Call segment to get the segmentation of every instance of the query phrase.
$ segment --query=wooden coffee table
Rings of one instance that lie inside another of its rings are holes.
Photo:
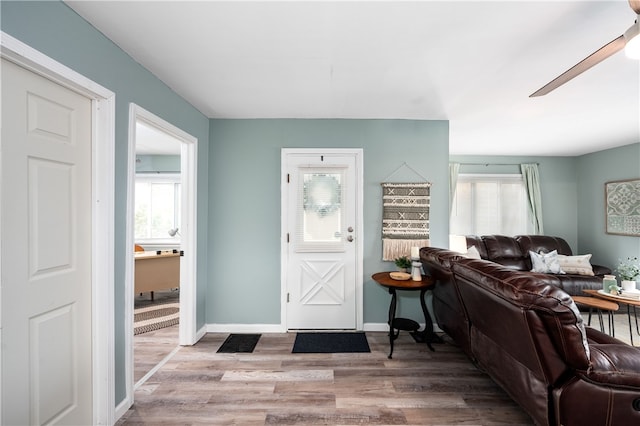
[[[582,291],[585,293],[591,295],[595,297],[617,303],[625,304],[627,307],[627,311],[629,327],[630,340],[632,346],[634,345],[633,340],[633,335],[631,317],[631,309],[633,306],[633,310],[635,321],[636,329],[636,333],[640,336],[640,329],[637,316],[636,307],[640,307],[640,300],[638,300],[616,296],[604,293],[597,290],[591,290],[587,289]]]
[[[615,337],[615,330],[612,312],[619,310],[619,305],[614,302],[595,297],[585,296],[572,296],[575,303],[581,305],[588,307],[589,309],[588,325],[591,325],[592,310],[596,308],[599,320],[600,330],[604,333],[604,328],[602,316],[602,312],[603,310],[608,312],[608,320],[609,334]]]

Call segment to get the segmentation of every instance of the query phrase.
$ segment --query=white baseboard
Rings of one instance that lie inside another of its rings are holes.
[[[116,422],[124,415],[133,404],[132,398],[131,397],[127,397],[119,404],[115,407],[115,412],[114,416]]]
[[[283,333],[287,332],[286,328],[282,325],[278,324],[206,324],[198,333],[198,341],[206,332],[213,333]],[[390,329],[387,323],[365,323],[362,331],[379,332],[386,332]],[[434,332],[442,332],[442,330],[434,323]],[[424,323],[421,323],[419,327],[424,328]]]
[[[204,337],[207,332],[207,326],[205,323],[200,329],[196,331],[196,342],[197,342]]]
[[[287,331],[285,327],[279,324],[206,324],[206,332],[215,333],[283,333]]]

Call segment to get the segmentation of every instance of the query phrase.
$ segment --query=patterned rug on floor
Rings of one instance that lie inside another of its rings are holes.
[[[134,335],[145,333],[178,324],[179,322],[179,303],[165,303],[161,304],[134,309]]]

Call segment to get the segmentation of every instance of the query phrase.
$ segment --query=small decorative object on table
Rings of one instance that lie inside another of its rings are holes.
[[[411,274],[413,281],[422,281],[421,264],[419,254],[419,247],[411,247],[412,270]]]
[[[390,272],[390,274],[389,274],[392,279],[397,280],[403,281],[407,280],[412,277],[411,276],[409,273],[403,272]]]
[[[402,256],[397,258],[394,261],[395,265],[398,267],[400,272],[407,272],[412,265],[412,263],[408,256]]]
[[[610,294],[613,290],[617,295],[617,283],[616,276],[614,275],[605,275],[603,279],[603,291],[608,294]]]
[[[637,257],[627,257],[626,261],[620,260],[617,270],[621,280],[621,285],[622,289],[627,291],[636,289],[636,285],[635,280],[640,273],[640,264]]]

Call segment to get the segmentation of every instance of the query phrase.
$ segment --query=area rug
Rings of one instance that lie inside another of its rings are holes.
[[[261,336],[261,334],[230,334],[225,341],[217,351],[219,353],[252,353]]]
[[[179,303],[166,303],[162,304],[134,309],[134,336],[163,328],[175,325],[179,323]]]
[[[292,353],[347,353],[356,352],[361,353],[370,351],[367,339],[365,333],[361,332],[323,332],[315,333],[297,333]]]

